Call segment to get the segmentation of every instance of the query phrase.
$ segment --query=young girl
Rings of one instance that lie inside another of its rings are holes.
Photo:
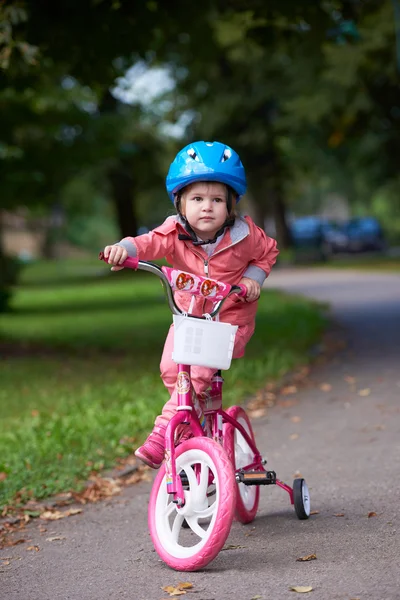
[[[178,213],[149,233],[135,237],[128,237],[115,244],[104,249],[104,254],[115,271],[124,267],[119,266],[129,256],[147,261],[164,258],[177,269],[223,281],[232,285],[245,284],[248,290],[245,300],[234,295],[226,300],[219,314],[221,320],[238,326],[233,354],[233,358],[243,357],[246,345],[254,332],[256,309],[261,287],[276,260],[278,252],[275,240],[269,237],[248,217],[240,217],[235,214],[235,207],[246,190],[246,178],[244,168],[238,155],[231,147],[219,142],[211,143],[200,141],[187,146],[180,151],[170,166],[166,181],[167,191]],[[175,413],[177,402],[175,386],[177,377],[177,365],[172,361],[173,339],[174,332],[172,324],[165,343],[160,367],[162,379],[171,397],[164,406],[161,414],[156,418],[153,430],[143,445],[136,450],[135,455],[152,468],[158,468],[164,459],[164,433],[168,422]],[[208,388],[215,369],[193,366],[190,371],[196,394],[200,394]],[[212,300],[196,297],[192,314],[201,315],[212,310]],[[177,291],[175,295],[176,303],[187,312],[191,299],[191,294]]]

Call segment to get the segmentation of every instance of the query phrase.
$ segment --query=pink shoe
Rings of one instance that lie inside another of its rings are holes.
[[[163,432],[159,431],[153,431],[148,437],[144,444],[137,449],[134,454],[138,458],[148,466],[154,469],[158,469],[161,465],[164,459],[165,448]]]

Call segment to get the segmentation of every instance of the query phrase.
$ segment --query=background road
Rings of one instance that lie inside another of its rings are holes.
[[[318,269],[278,270],[271,275],[267,285],[330,302],[332,315],[338,325],[338,335],[346,339],[348,345],[331,360],[317,365],[295,393],[282,395],[266,415],[254,421],[256,436],[260,447],[280,479],[291,484],[296,471],[305,477],[310,487],[313,514],[307,522],[297,519],[286,492],[276,487],[262,488],[259,514],[253,524],[245,526],[234,523],[226,548],[203,572],[180,574],[172,571],[163,564],[153,550],[147,530],[147,503],[151,483],[145,482],[125,489],[123,494],[105,502],[85,506],[82,514],[46,524],[47,532],[40,532],[38,521],[28,525],[29,544],[38,546],[40,551],[27,551],[26,543],[0,551],[0,558],[8,557],[10,564],[0,569],[0,600],[112,600],[122,598],[134,600],[160,600],[169,596],[161,587],[189,581],[195,587],[185,596],[194,600],[249,600],[253,599],[292,600],[299,595],[288,588],[297,585],[314,587],[307,597],[317,600],[400,600],[400,482],[400,275],[374,274]],[[316,553],[317,560],[301,563],[295,559]],[[48,542],[47,537],[63,538]]]

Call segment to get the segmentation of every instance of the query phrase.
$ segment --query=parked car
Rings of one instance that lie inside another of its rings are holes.
[[[343,231],[347,238],[347,246],[346,251],[351,252],[380,251],[386,250],[386,242],[383,230],[377,219],[373,217],[355,217],[357,218],[352,218],[344,224]]]
[[[305,258],[325,260],[334,255],[342,253],[352,253],[370,251],[382,251],[386,249],[385,237],[380,223],[373,217],[355,217],[343,222],[337,222],[315,216],[307,216],[295,219],[290,226],[293,244],[298,256]]]
[[[316,216],[297,217],[291,224],[290,229],[294,247],[299,258],[325,260],[335,253],[344,251],[347,244],[347,237],[339,224],[333,221]]]

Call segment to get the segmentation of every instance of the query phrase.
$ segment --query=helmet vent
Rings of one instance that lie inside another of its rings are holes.
[[[226,161],[230,158],[232,154],[230,149],[226,148],[224,151],[222,159],[221,163]]]
[[[199,160],[199,159],[196,152],[193,148],[191,148],[187,150],[187,154],[194,160],[200,161]]]

